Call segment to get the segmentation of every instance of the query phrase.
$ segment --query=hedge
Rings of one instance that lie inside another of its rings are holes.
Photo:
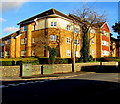
[[[10,66],[19,65],[23,63],[31,63],[33,65],[46,64],[50,64],[50,59],[45,57],[41,57],[43,58],[34,58],[36,59],[32,58],[24,58],[26,59],[22,58],[18,60],[19,59],[4,59],[1,61],[0,59],[0,64],[3,66]],[[68,64],[72,63],[72,59],[70,58],[56,58],[55,63],[56,64]]]

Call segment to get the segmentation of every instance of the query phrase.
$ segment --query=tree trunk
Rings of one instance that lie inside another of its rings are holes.
[[[87,31],[83,31],[83,46],[81,52],[82,52],[83,62],[88,62],[89,53],[89,49],[88,36],[87,32],[88,33]]]

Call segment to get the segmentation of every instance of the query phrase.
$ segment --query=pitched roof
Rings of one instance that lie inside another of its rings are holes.
[[[58,11],[53,8],[51,9],[50,9],[46,11],[41,13],[29,18],[18,23],[18,26],[20,24],[24,24],[28,22],[34,22],[34,19],[42,17],[44,17],[54,14],[56,14],[66,18],[69,18],[70,20],[70,17]]]
[[[2,40],[6,40],[11,38],[12,36],[14,38],[19,35],[19,31],[17,31],[9,35],[2,38]]]
[[[96,27],[102,27],[104,23],[107,23],[105,22],[100,22],[93,25]]]

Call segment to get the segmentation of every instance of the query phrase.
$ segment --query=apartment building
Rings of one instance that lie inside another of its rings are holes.
[[[68,15],[66,15],[54,9],[51,9],[44,12],[27,19],[22,21],[19,23],[17,24],[20,26],[20,30],[1,39],[1,57],[6,58],[28,57],[36,56],[43,57],[49,57],[49,53],[45,46],[48,45],[51,47],[58,47],[58,56],[56,57],[65,58],[71,58],[75,53],[75,57],[81,57],[81,55],[80,51],[82,47],[83,40],[82,39],[82,31],[80,25],[72,21],[75,19]],[[110,30],[108,25],[107,22],[103,22],[105,23],[101,23],[95,24],[95,26],[91,28],[88,35],[89,35],[89,39],[90,53],[88,53],[94,57],[94,58],[105,57],[110,55]],[[99,27],[101,28],[96,28],[97,25],[101,26]]]
[[[113,57],[120,57],[120,39],[116,39],[112,37],[111,36],[111,40],[110,51],[110,56]]]

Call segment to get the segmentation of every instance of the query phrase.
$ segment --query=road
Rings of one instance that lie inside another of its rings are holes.
[[[8,81],[3,82],[2,91],[3,94],[2,99],[2,104],[45,104],[49,103],[54,104],[109,104],[109,103],[113,104],[117,104],[119,99],[120,92],[118,91],[120,86],[120,84],[118,80],[119,78],[118,73],[94,73],[90,74],[78,75],[73,77],[69,77],[58,79],[60,78],[54,79],[37,80],[31,81]]]

